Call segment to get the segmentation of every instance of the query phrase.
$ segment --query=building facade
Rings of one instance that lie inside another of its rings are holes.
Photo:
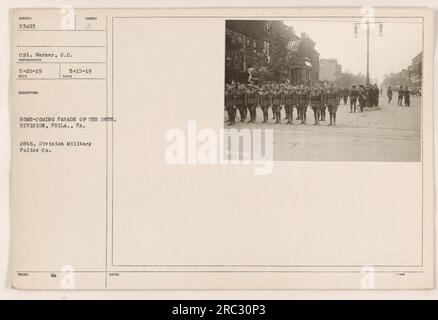
[[[300,37],[289,42],[288,47],[290,52],[289,53],[288,65],[289,69],[288,78],[295,84],[311,84],[319,81],[319,70],[320,66],[319,61],[319,53],[315,49],[315,43],[309,38],[307,34],[302,33]]]
[[[225,82],[235,81],[240,82],[247,82],[250,78],[254,81],[274,80],[279,81],[289,80],[294,84],[301,84],[318,81],[319,77],[319,54],[315,49],[315,44],[305,33],[298,37],[295,33],[293,27],[287,25],[280,21],[252,20],[226,20]]]
[[[270,49],[272,34],[272,25],[267,21],[248,21],[226,20],[226,35],[225,72],[226,83],[232,80],[240,82],[245,82],[249,77],[248,70],[257,66],[263,66],[267,64],[270,54]]]
[[[396,73],[392,73],[385,76],[383,83],[383,87],[384,86],[400,87],[398,86],[408,87],[415,91],[420,91],[422,87],[422,75],[423,65],[422,61],[423,53],[421,52],[411,60],[411,64],[407,68],[403,68],[400,72]]]
[[[339,79],[342,73],[342,66],[338,63],[337,59],[336,59],[330,58],[332,59],[320,59],[319,64],[319,80],[323,82],[337,82]]]
[[[411,64],[408,68],[409,81],[411,85],[417,88],[421,88],[422,84],[422,69],[423,67],[422,62],[423,54],[421,51],[419,54],[412,59],[412,63]]]

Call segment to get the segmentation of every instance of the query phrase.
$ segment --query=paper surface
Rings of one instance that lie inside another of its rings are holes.
[[[315,24],[336,22],[349,23],[351,28],[364,19],[360,9],[199,9],[195,10],[91,9],[63,8],[59,9],[16,9],[11,11],[12,48],[11,57],[12,162],[11,181],[13,287],[23,289],[387,289],[424,289],[433,287],[433,116],[432,92],[433,20],[431,11],[420,9],[376,9],[375,18],[390,26],[409,23],[419,25],[423,59],[421,97],[413,97],[408,118],[390,118],[382,128],[375,123],[386,108],[364,112],[362,122],[356,129],[357,141],[349,141],[350,130],[340,104],[336,127],[297,126],[292,129],[281,125],[241,124],[225,132],[224,89],[227,62],[226,23],[230,20],[287,21],[291,25],[318,20]],[[249,140],[250,154],[255,155],[257,146],[267,152],[272,148],[272,156],[229,163],[220,142],[247,129],[249,133],[238,152],[243,157]],[[325,142],[318,146],[313,139],[316,133]],[[388,52],[386,59],[397,52]]]

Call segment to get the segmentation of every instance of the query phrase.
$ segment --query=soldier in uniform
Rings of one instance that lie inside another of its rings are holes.
[[[398,90],[398,106],[402,106],[404,91],[402,86],[400,86]]]
[[[225,91],[225,105],[228,115],[228,125],[234,125],[235,123],[235,117],[236,111],[235,113],[236,103],[236,98],[232,85],[227,85]]]
[[[307,109],[309,102],[309,93],[307,88],[306,87],[302,87],[297,94],[297,107],[299,115],[299,119],[301,120],[301,124],[306,124],[307,113]]]
[[[275,85],[273,88],[272,95],[272,109],[274,116],[275,114],[276,123],[281,123],[281,107],[283,103],[283,93],[280,89],[279,85]]]
[[[367,98],[367,106],[371,108],[372,107],[374,106],[374,90],[372,85],[371,84],[366,86]]]
[[[409,108],[410,104],[410,92],[408,87],[406,85],[404,92],[404,96],[405,106],[408,106]]]
[[[273,84],[270,84],[270,90],[271,104],[272,116],[272,120],[275,120],[276,118],[276,116],[273,108],[272,107],[272,96],[273,90],[276,84],[275,83],[271,83]]]
[[[337,110],[340,100],[340,92],[332,85],[331,85],[326,96],[328,109],[330,118],[330,122],[329,126],[334,125],[332,124],[336,125],[336,114]]]
[[[256,115],[257,97],[257,93],[253,85],[249,83],[246,93],[246,99],[245,104],[247,107],[249,112],[250,118],[248,122],[249,123],[255,123],[256,119]]]
[[[320,112],[322,107],[325,103],[325,93],[319,88],[315,87],[311,92],[310,97],[310,103],[313,111],[314,117],[314,125],[318,125],[319,123]]]
[[[287,90],[288,92],[289,86],[288,84],[282,84],[281,86],[281,90],[283,94],[283,98],[285,97]],[[287,120],[288,118],[288,114],[290,110],[286,108],[285,104],[283,104],[283,106],[285,110],[285,118],[283,119]]]
[[[375,106],[379,106],[379,101],[380,91],[377,85],[378,84],[374,84],[373,90],[374,92],[373,99],[374,97],[374,104]]]
[[[263,122],[261,123],[267,123],[268,121],[268,112],[270,104],[270,95],[267,89],[267,85],[263,86],[259,92],[258,97],[259,95],[258,101],[263,113]]]
[[[246,118],[246,114],[247,112],[245,102],[246,94],[246,90],[244,85],[239,85],[236,94],[236,105],[239,110],[240,116],[240,122],[243,122]]]
[[[287,119],[287,124],[293,124],[293,108],[296,104],[296,93],[293,87],[289,85],[284,93],[284,102]]]
[[[353,85],[350,94],[350,113],[354,112],[355,114],[356,110],[357,99],[359,95],[359,91],[357,90],[356,85]]]
[[[324,96],[324,103],[321,105],[320,110],[320,121],[325,121],[326,114],[327,102],[327,88],[321,88],[322,95]]]
[[[372,107],[373,100],[372,97],[372,91],[370,87],[370,85],[366,85],[365,90],[366,99],[365,106],[368,107]]]
[[[360,111],[363,112],[366,102],[366,96],[365,87],[362,85],[360,85],[359,90],[359,95],[358,97],[359,101]]]
[[[294,89],[296,96],[296,104],[295,104],[297,116],[296,116],[295,120],[300,120],[301,118],[301,113],[300,108],[298,102],[299,104],[298,97],[299,93],[302,89],[302,85],[298,85],[300,86],[295,86]]]
[[[393,94],[391,86],[389,86],[387,90],[388,104],[390,104],[393,96]]]
[[[344,104],[345,106],[347,103],[347,102],[349,94],[349,89],[345,87],[342,91],[343,98]]]

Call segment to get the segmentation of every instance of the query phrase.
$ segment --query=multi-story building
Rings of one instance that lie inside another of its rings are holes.
[[[319,53],[315,49],[315,43],[309,38],[307,34],[303,33],[302,32],[301,37],[289,42],[288,47],[290,51],[288,61],[289,71],[288,78],[295,84],[308,84],[316,82],[319,80]]]
[[[421,88],[422,82],[422,62],[423,54],[421,51],[419,54],[412,59],[412,63],[411,64],[408,68],[409,79],[412,86],[419,88]]]
[[[401,76],[401,80],[402,78],[403,83],[408,84],[409,82],[409,70],[407,69],[402,69],[400,74]]]
[[[342,66],[338,63],[337,59],[329,58],[331,59],[320,59],[319,64],[319,80],[325,82],[334,82],[338,81],[340,76],[342,72]]]
[[[227,82],[233,80],[241,82],[247,80],[249,75],[247,70],[259,65],[262,66],[267,64],[270,56],[270,51],[272,32],[272,24],[268,21],[252,21],[226,20],[226,36],[225,69],[225,77]]]
[[[295,33],[293,27],[288,26],[281,21],[251,20],[226,20],[226,27],[225,82],[235,81],[242,82],[248,81],[250,73],[254,74],[252,80],[284,80],[289,79],[293,84],[318,81],[319,75],[319,54],[315,49],[315,44],[306,34],[302,34],[300,39]]]

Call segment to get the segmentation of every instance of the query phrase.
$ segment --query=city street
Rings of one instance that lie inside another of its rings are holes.
[[[313,111],[309,108],[307,114],[307,125],[298,124],[301,121],[295,120],[293,125],[286,125],[284,110],[282,110],[282,124],[274,124],[271,109],[269,113],[270,119],[268,124],[262,124],[262,113],[259,107],[257,111],[257,123],[238,123],[232,127],[228,126],[227,128],[270,128],[274,130],[274,160],[309,161],[387,161],[391,162],[406,161],[421,161],[421,97],[411,97],[411,107],[397,107],[397,95],[389,105],[384,93],[380,98],[380,104],[379,109],[367,110],[363,112],[350,113],[349,101],[345,106],[341,100],[337,115],[337,126],[328,126],[329,120],[328,112],[325,120],[317,126],[313,126]],[[240,121],[239,111],[235,121]],[[297,112],[294,108],[294,120]]]

